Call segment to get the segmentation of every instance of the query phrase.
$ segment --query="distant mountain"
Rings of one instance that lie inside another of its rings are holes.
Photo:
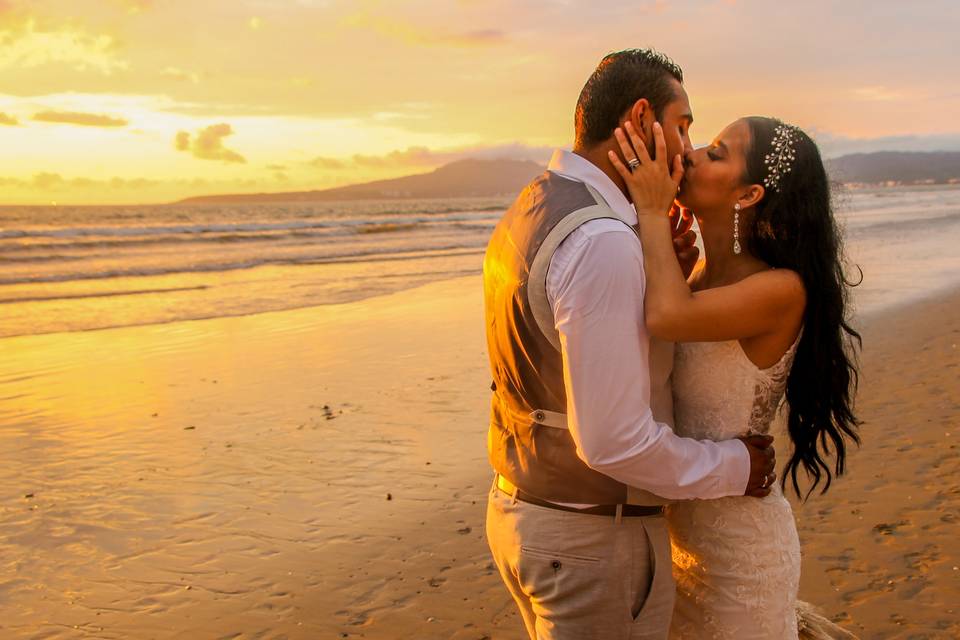
[[[861,153],[842,156],[827,161],[828,170],[834,179],[847,183],[857,183],[880,184],[889,182],[902,184],[933,183],[940,184],[960,181],[960,152],[904,152],[887,151],[883,152]]]
[[[374,199],[411,199],[508,196],[516,194],[532,179],[544,171],[544,167],[532,161],[464,159],[446,165],[427,173],[324,190],[247,194],[233,194],[202,196],[185,199],[180,203],[242,203],[299,202]],[[892,152],[855,153],[827,160],[828,171],[835,180],[848,183],[884,184],[943,183],[960,182],[960,152]]]
[[[531,161],[466,159],[451,163],[427,173],[324,190],[270,193],[199,196],[186,199],[179,203],[230,203],[297,202],[370,199],[409,199],[504,196],[516,194],[530,181],[546,168]]]

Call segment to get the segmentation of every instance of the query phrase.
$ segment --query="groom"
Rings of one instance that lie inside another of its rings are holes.
[[[489,497],[486,529],[489,545],[504,582],[519,607],[529,636],[536,640],[666,638],[673,608],[670,545],[662,512],[666,500],[718,498],[737,495],[766,496],[773,478],[774,450],[766,436],[716,442],[679,438],[672,431],[671,344],[652,343],[643,321],[644,278],[642,249],[634,229],[637,219],[622,180],[607,159],[607,150],[617,148],[613,130],[628,121],[652,143],[652,123],[661,122],[670,159],[690,149],[688,129],[693,120],[679,67],[663,55],[650,50],[629,50],[607,55],[585,84],[577,103],[574,152],[555,151],[547,172],[530,183],[496,226],[484,259],[485,318],[493,388],[487,453],[497,475]]]

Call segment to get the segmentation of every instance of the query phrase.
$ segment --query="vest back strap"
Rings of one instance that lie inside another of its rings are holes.
[[[539,247],[530,268],[527,288],[529,304],[537,324],[542,333],[557,351],[561,350],[559,335],[555,327],[554,315],[547,296],[546,284],[547,272],[554,253],[559,246],[575,229],[589,221],[608,218],[621,221],[633,230],[631,223],[619,215],[606,203],[595,189],[585,184],[597,204],[573,211],[553,227]]]

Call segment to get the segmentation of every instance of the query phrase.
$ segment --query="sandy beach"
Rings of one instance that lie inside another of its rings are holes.
[[[868,318],[863,323],[864,348],[858,410],[862,420],[863,447],[850,456],[849,471],[825,496],[814,496],[796,512],[804,556],[801,597],[821,605],[828,614],[864,638],[960,638],[960,545],[957,540],[960,515],[960,294],[956,291]]]
[[[246,316],[0,339],[0,635],[4,638],[489,638],[521,640],[523,629],[488,557],[483,532],[485,500],[491,477],[485,454],[488,381],[478,277],[470,276],[357,302]],[[959,390],[960,291],[863,320],[865,347],[859,409],[864,421],[864,446],[850,457],[849,472],[825,497],[814,496],[796,511],[805,557],[801,596],[864,638],[960,638],[960,560],[956,540],[960,511]]]
[[[840,269],[850,280],[851,323],[864,334],[857,408],[863,441],[828,494],[790,499],[804,556],[798,599],[864,640],[960,640],[960,126],[956,63],[960,1],[920,2],[499,2],[468,0],[0,0],[0,566],[0,640],[528,640],[526,629],[487,546],[485,513],[494,478],[487,451],[492,386],[482,278],[489,246],[550,259],[547,235],[576,220],[565,208],[620,218],[679,199],[693,216],[702,257],[709,250],[727,276],[754,270],[757,259],[804,273],[808,307],[830,315],[830,281]],[[782,415],[772,426],[781,475],[793,452]],[[603,389],[615,371],[595,349],[587,356]],[[612,468],[619,463],[603,432],[592,449]],[[617,278],[600,278],[586,287],[614,300]],[[699,370],[726,381],[731,368],[701,361]],[[745,327],[770,310],[737,305]],[[638,266],[597,239],[605,260]],[[629,373],[623,398],[651,386]],[[513,265],[494,259],[493,277],[512,279]],[[580,269],[598,252],[585,246],[568,267]],[[593,395],[609,431],[617,412]],[[694,398],[706,386],[691,378],[679,392]],[[550,558],[554,573],[584,558]],[[621,129],[641,136],[621,145]]]

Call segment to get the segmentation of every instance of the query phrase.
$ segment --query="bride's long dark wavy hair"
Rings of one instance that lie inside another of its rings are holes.
[[[779,189],[767,188],[763,197],[757,205],[747,238],[751,253],[773,267],[792,269],[801,276],[807,293],[803,332],[787,382],[785,395],[789,408],[787,426],[793,445],[793,451],[781,477],[781,486],[785,488],[788,476],[797,495],[801,495],[798,471],[803,466],[812,482],[805,498],[825,479],[821,494],[829,489],[834,474],[842,475],[845,468],[847,439],[860,444],[853,400],[858,381],[856,349],[862,346],[861,337],[848,322],[848,288],[853,284],[845,277],[841,235],[833,215],[830,183],[817,146],[807,134],[794,127],[793,158],[789,173],[780,173]],[[768,175],[766,156],[771,152],[776,128],[784,123],[772,118],[746,117],[752,141],[746,157],[746,184],[762,184]],[[825,460],[831,453],[831,445],[835,459],[833,473]]]

